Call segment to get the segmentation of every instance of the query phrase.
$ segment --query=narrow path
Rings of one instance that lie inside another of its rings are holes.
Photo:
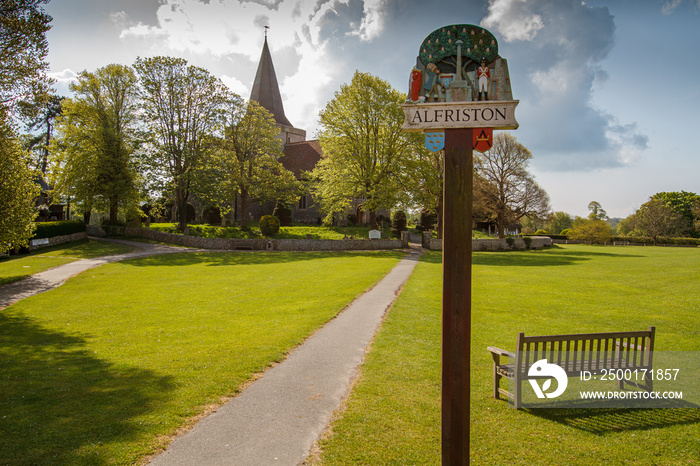
[[[411,252],[374,287],[355,300],[351,305],[295,350],[281,363],[271,369],[232,400],[201,421],[190,431],[174,440],[167,450],[152,460],[150,464],[155,465],[297,465],[307,457],[314,443],[326,428],[332,415],[348,392],[367,348],[384,315],[411,274],[423,250],[413,247]]]
[[[52,289],[61,285],[68,279],[84,271],[107,263],[159,254],[186,252],[198,252],[202,250],[122,240],[95,238],[90,239],[114,242],[131,246],[138,249],[132,252],[89,259],[83,259],[49,269],[26,278],[0,287],[0,310],[5,308],[23,299]]]

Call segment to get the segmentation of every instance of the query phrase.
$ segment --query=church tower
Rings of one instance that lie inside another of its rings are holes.
[[[266,32],[265,39],[259,64],[254,81],[250,99],[257,102],[272,114],[281,132],[280,136],[283,142],[283,148],[289,143],[302,142],[306,140],[306,131],[301,129],[294,128],[285,115],[283,104],[271,56],[267,41],[267,34]]]

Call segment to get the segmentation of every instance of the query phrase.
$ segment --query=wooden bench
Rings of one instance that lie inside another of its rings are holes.
[[[493,359],[494,398],[499,399],[502,394],[513,400],[515,409],[521,409],[521,387],[524,380],[538,378],[528,376],[529,368],[538,360],[547,359],[548,363],[558,365],[566,372],[567,377],[578,376],[585,370],[593,374],[601,374],[603,370],[607,371],[621,369],[639,370],[644,369],[651,372],[654,345],[655,327],[650,327],[645,331],[617,332],[560,335],[526,336],[522,332],[518,333],[515,353],[495,347],[488,347]],[[650,391],[653,387],[652,379],[648,374],[642,384],[624,380],[618,380],[618,388],[622,389],[625,383]],[[513,381],[514,393],[509,392],[498,385],[503,377]],[[501,357],[507,357],[513,361],[509,363],[502,363]]]

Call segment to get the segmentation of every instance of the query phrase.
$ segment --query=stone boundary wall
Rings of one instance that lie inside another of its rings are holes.
[[[31,251],[33,251],[66,243],[80,240],[87,239],[89,233],[85,232],[72,233],[74,234],[57,236],[48,238],[48,243],[44,244],[40,244],[32,245],[32,240],[30,240],[28,248]],[[34,240],[41,240],[41,238],[34,238]]]
[[[175,245],[204,249],[231,250],[295,251],[334,251],[357,250],[386,250],[408,248],[408,236],[405,234],[405,240],[395,239],[376,239],[372,240],[358,239],[335,240],[321,239],[243,239],[221,238],[206,238],[162,232],[146,228],[130,227],[110,227],[112,234],[142,238]],[[102,237],[107,235],[102,227],[90,225],[88,229],[90,235]]]
[[[487,239],[472,239],[472,251],[493,251],[516,250],[522,250],[526,249],[525,241],[521,238],[516,238],[512,249],[508,244],[506,239],[489,238]],[[552,246],[553,243],[551,238],[542,236],[532,237],[531,249],[537,249]],[[433,250],[442,250],[442,240],[430,238],[424,233],[423,242],[423,248]]]

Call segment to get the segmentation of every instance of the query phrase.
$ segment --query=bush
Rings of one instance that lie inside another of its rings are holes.
[[[515,243],[515,238],[512,236],[507,236],[505,239],[508,246],[512,249]]]
[[[420,231],[426,231],[433,230],[436,222],[436,217],[435,213],[428,211],[422,211],[420,215],[420,222],[417,228]]]
[[[546,231],[542,229],[538,229],[534,234],[535,235],[547,235],[550,234]]]
[[[523,240],[527,249],[530,249],[533,241],[534,240],[530,237],[527,236],[523,237]]]
[[[264,215],[260,220],[260,229],[263,235],[269,237],[274,235],[278,233],[280,228],[280,220],[276,216],[272,215]]]
[[[278,218],[281,226],[291,226],[293,218],[292,211],[289,207],[282,203],[277,203],[272,215]]]
[[[80,220],[73,220],[71,221],[58,221],[42,222],[36,223],[36,230],[33,238],[48,238],[82,232],[86,231],[86,224]]]
[[[393,217],[392,224],[392,228],[391,230],[395,235],[400,236],[402,231],[406,231],[407,219],[406,214],[402,211],[397,211]]]
[[[567,236],[571,234],[571,229],[568,228],[561,231],[560,234],[561,235]]]

